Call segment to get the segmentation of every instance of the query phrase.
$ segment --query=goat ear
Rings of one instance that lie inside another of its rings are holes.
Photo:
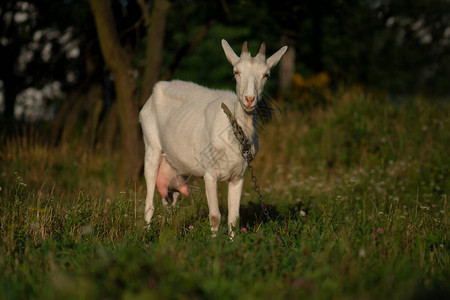
[[[237,62],[239,59],[239,58],[231,47],[225,39],[221,39],[223,40],[221,41],[224,52],[229,62],[234,66]]]
[[[279,61],[283,55],[284,55],[288,48],[289,47],[285,46],[281,48],[275,53],[266,60],[266,62],[269,67],[270,68],[274,67]]]

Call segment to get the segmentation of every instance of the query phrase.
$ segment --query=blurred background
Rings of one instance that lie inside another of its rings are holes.
[[[137,118],[138,112],[149,95],[155,82],[174,78],[192,81],[211,87],[234,89],[232,70],[223,53],[219,40],[225,37],[238,54],[243,41],[248,41],[251,52],[256,53],[262,41],[266,42],[269,55],[285,44],[290,48],[281,62],[274,70],[265,91],[278,105],[296,110],[305,111],[330,104],[337,91],[356,87],[365,93],[379,93],[394,103],[407,101],[418,95],[440,102],[448,100],[450,88],[450,0],[350,0],[301,1],[289,0],[266,1],[224,0],[114,0],[108,1],[66,0],[62,1],[40,0],[2,0],[0,6],[0,139],[2,143],[12,136],[21,136],[33,129],[49,146],[83,144],[93,152],[110,153],[116,151],[124,179],[137,178],[142,165],[143,148]]]
[[[450,292],[450,213],[448,202],[450,189],[450,0],[9,0],[0,1],[0,299],[441,299],[447,299]],[[245,40],[254,56],[264,41],[269,56],[285,44],[290,48],[272,72],[263,95],[270,105],[257,109],[263,118],[270,107],[274,115],[270,121],[257,127],[260,149],[252,164],[272,221],[267,222],[247,171],[240,207],[240,230],[231,244],[227,232],[227,182],[219,183],[218,192],[222,223],[217,238],[212,239],[203,179],[189,179],[190,197],[182,197],[175,210],[164,208],[157,192],[155,213],[150,228],[144,222],[145,181],[142,172],[144,146],[137,115],[158,80],[184,79],[214,88],[236,89],[232,70],[219,43],[224,37],[239,55]],[[288,249],[280,247],[272,230],[279,232]]]

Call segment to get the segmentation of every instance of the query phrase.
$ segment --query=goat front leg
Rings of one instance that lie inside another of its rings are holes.
[[[205,183],[206,195],[208,204],[209,212],[209,218],[212,234],[214,238],[218,230],[220,224],[221,216],[218,203],[217,186],[217,179],[207,172],[204,177]]]
[[[145,212],[144,219],[149,227],[154,211],[154,194],[157,175],[158,170],[161,159],[161,150],[151,149],[151,147],[146,147],[145,154],[144,168],[144,172],[146,183],[147,189],[147,193],[145,205]]]
[[[228,182],[228,231],[230,238],[233,238],[235,235],[233,228],[237,226],[237,221],[239,217],[239,212],[240,202],[242,191],[244,179],[242,178],[237,178]]]

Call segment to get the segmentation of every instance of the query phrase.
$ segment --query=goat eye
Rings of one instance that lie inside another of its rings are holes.
[[[263,78],[266,78],[270,76],[270,73],[265,73],[263,76]]]
[[[236,70],[234,71],[234,75],[240,75],[240,71]]]

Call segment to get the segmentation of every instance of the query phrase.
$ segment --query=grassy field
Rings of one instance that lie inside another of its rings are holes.
[[[144,230],[143,211],[145,188],[143,179],[126,187],[117,186],[114,173],[115,156],[84,149],[76,143],[54,147],[46,146],[40,133],[31,131],[0,146],[0,299],[237,299],[442,299],[450,293],[449,193],[450,185],[450,105],[421,99],[402,102],[387,101],[383,96],[371,96],[355,90],[337,94],[326,108],[297,109],[292,105],[282,105],[277,117],[270,124],[260,128],[260,151],[253,165],[274,222],[270,224],[265,221],[251,184],[247,177],[241,208],[241,229],[231,243],[226,234],[226,217],[222,219],[221,231],[216,238],[211,238],[207,216],[207,207],[202,180],[191,181],[191,197],[182,199],[176,209],[164,210],[158,198],[154,222],[148,232]],[[220,185],[221,211],[226,216],[225,185]],[[281,247],[271,229],[271,225],[279,232],[288,248]]]

